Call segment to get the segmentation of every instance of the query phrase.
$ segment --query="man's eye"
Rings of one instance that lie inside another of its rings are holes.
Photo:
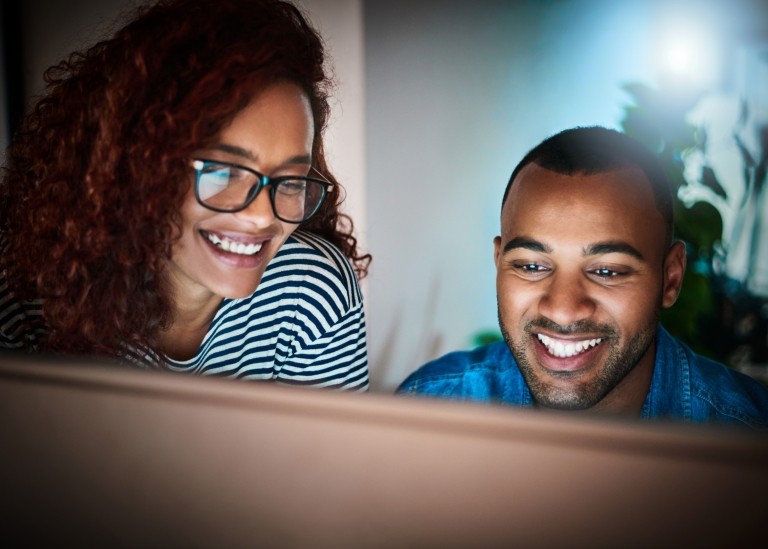
[[[515,264],[514,268],[527,273],[533,273],[542,272],[548,270],[545,266],[533,263],[522,263],[520,264]]]
[[[612,269],[606,268],[598,268],[600,269],[595,269],[591,272],[599,277],[604,278],[611,278],[620,276],[626,274]]]

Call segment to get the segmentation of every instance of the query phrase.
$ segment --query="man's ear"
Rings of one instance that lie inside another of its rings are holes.
[[[684,275],[686,267],[686,252],[684,243],[681,241],[675,241],[667,252],[664,263],[662,303],[662,307],[667,308],[672,306],[676,301],[681,290]]]
[[[494,263],[498,270],[498,265],[501,249],[501,238],[500,236],[496,236],[493,241],[494,245]]]

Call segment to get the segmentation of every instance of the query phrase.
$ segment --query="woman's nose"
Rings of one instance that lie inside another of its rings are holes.
[[[261,189],[254,200],[244,209],[233,214],[239,218],[247,221],[259,227],[264,227],[273,224],[276,219],[269,195],[269,188],[267,187]]]

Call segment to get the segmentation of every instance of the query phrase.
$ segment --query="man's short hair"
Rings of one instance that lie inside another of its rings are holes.
[[[672,192],[663,168],[659,160],[650,150],[634,139],[618,131],[596,126],[567,129],[546,139],[527,153],[514,169],[504,192],[502,203],[503,208],[513,182],[522,169],[529,164],[533,163],[543,168],[564,175],[590,175],[634,167],[641,169],[650,183],[657,208],[663,217],[670,240],[672,239],[674,222]]]

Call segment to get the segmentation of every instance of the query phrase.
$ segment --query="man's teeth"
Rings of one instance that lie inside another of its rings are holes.
[[[601,343],[602,338],[592,339],[574,342],[564,343],[560,341],[556,341],[548,336],[541,334],[537,334],[538,339],[546,346],[549,353],[557,357],[571,357],[581,353]]]
[[[230,253],[242,255],[254,255],[260,251],[262,247],[262,244],[247,244],[231,241],[225,238],[223,239],[214,234],[208,233],[204,233],[208,240],[216,246]]]

